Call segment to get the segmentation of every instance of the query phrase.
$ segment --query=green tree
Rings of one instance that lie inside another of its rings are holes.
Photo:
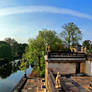
[[[91,41],[90,40],[87,40],[83,41],[82,45],[88,49],[90,49],[91,43]]]
[[[22,58],[22,55],[25,51],[26,46],[27,48],[27,44],[25,43],[21,44],[16,41],[15,39],[9,38],[5,38],[5,43],[6,41],[9,45],[10,44],[12,51],[12,56],[15,58],[13,59],[18,58]]]
[[[89,52],[87,53],[92,53],[92,44],[89,44],[91,45],[87,47],[89,47],[87,51]]]
[[[23,53],[25,53],[25,50],[28,45],[29,44],[24,43],[22,44],[18,44],[18,52],[17,50],[18,54],[17,54],[19,58],[22,58]]]
[[[47,29],[43,30],[39,31],[39,32],[38,36],[34,39],[30,39],[29,42],[27,49],[26,47],[26,52],[23,56],[23,60],[24,59],[26,58],[28,62],[29,61],[34,68],[43,72],[40,73],[42,74],[46,71],[44,70],[45,68],[44,56],[46,52],[46,45],[50,45],[51,47],[51,51],[59,50],[64,48],[64,44],[63,46],[61,39],[57,36],[56,32],[51,30],[45,30]]]
[[[12,51],[12,55],[13,57],[17,57],[18,55],[18,49],[19,51],[18,43],[15,39],[9,38],[5,38],[5,43],[6,41],[9,45],[10,44]]]
[[[54,30],[50,30],[44,29],[43,31],[39,31],[39,33],[37,37],[38,40],[41,40],[42,39],[44,43],[45,47],[47,46],[45,45],[50,45],[51,49],[51,51],[56,51],[64,49],[64,45],[62,41],[58,36],[56,32]]]
[[[0,59],[9,60],[13,59],[12,58],[12,53],[10,45],[8,43],[1,41],[0,42]]]
[[[61,31],[61,36],[63,39],[65,43],[69,48],[71,46],[69,45],[74,45],[79,44],[79,42],[82,38],[82,34],[80,30],[74,23],[70,22],[70,23],[64,25],[63,27],[64,31],[62,33]]]

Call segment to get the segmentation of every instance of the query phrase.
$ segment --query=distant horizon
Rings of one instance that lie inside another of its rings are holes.
[[[47,1],[39,0],[19,0],[14,1],[10,0],[4,1],[5,0],[0,0],[0,39],[1,41],[8,37],[14,38],[16,40],[20,43],[28,43],[28,39],[36,37],[39,31],[39,30],[44,29],[54,30],[58,33],[62,32],[63,29],[62,28],[63,25],[70,22],[73,22],[79,27],[83,34],[83,40],[81,41],[87,40],[91,40],[92,38],[92,31],[91,33],[92,25],[92,14],[91,10],[92,6],[92,1],[88,0],[83,1],[83,2],[79,0],[75,1],[76,0],[71,0],[68,2],[65,0],[45,0]]]

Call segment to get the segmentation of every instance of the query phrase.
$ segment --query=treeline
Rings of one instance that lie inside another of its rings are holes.
[[[26,46],[27,48],[27,44],[24,43],[24,44],[19,43],[15,40],[10,38],[6,38],[4,41],[0,41],[0,61],[8,61],[17,59],[22,58],[22,55],[25,51]]]
[[[65,24],[63,27],[63,32],[62,30],[60,34],[55,33],[57,32],[53,30],[46,30],[48,29],[40,30],[36,38],[34,39],[30,39],[28,44],[28,48],[27,46],[26,51],[24,55],[23,55],[21,67],[24,68],[22,67],[27,65],[26,64],[30,63],[31,65],[34,69],[35,70],[39,71],[41,76],[43,76],[45,71],[45,67],[44,56],[46,53],[47,47],[49,46],[51,51],[58,51],[65,50],[69,50],[70,45],[78,45],[80,41],[82,38],[82,34],[80,30],[75,24],[71,22],[72,23]],[[24,61],[26,60],[27,62]]]

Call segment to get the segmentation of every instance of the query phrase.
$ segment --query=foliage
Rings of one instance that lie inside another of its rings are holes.
[[[90,40],[85,40],[84,42],[83,40],[82,46],[87,48],[87,52],[90,53],[92,53],[92,44]]]
[[[17,58],[22,58],[22,55],[25,51],[26,46],[27,48],[27,44],[23,43],[25,44],[19,44],[15,39],[9,38],[5,38],[5,43],[6,41],[9,45],[10,44],[12,51],[12,55],[14,59]]]
[[[71,44],[72,45],[77,45],[82,38],[82,34],[80,30],[74,23],[70,22],[70,23],[64,25],[63,27],[64,31],[62,33],[61,31],[61,36],[63,39],[65,43],[69,48]]]
[[[87,51],[88,53],[92,53],[92,44],[89,44],[91,45],[87,47]]]
[[[43,69],[40,73],[41,78],[42,77],[45,77],[45,69]]]
[[[90,40],[87,40],[83,41],[82,45],[88,49],[90,49],[91,45],[91,41]]]
[[[12,56],[15,57],[17,56],[18,50],[18,44],[16,40],[9,38],[5,38],[5,43],[6,41],[9,45],[10,44],[12,51]]]
[[[22,58],[23,53],[25,53],[25,49],[28,45],[25,43],[23,44],[18,44],[18,49],[17,54],[19,58]]]
[[[12,58],[11,48],[9,44],[5,42],[1,41],[0,42],[0,59],[9,60],[13,59]]]
[[[26,65],[27,63],[22,60],[21,64],[19,68],[19,69],[23,71],[26,70]]]
[[[64,48],[64,44],[63,44],[61,39],[58,37],[56,32],[52,30],[45,30],[47,29],[44,30],[39,32],[38,36],[37,37],[38,40],[41,40],[42,39],[45,46],[46,47],[46,45],[50,45],[51,49],[50,47],[51,51],[55,50],[54,51],[62,50]],[[44,49],[46,50],[46,48]]]
[[[54,50],[59,50],[65,47],[64,46],[62,43],[62,40],[57,36],[56,32],[51,30],[45,30],[47,29],[43,30],[39,31],[39,32],[38,36],[34,39],[30,39],[29,41],[28,48],[27,46],[26,51],[24,55],[23,56],[24,59],[27,59],[28,62],[30,62],[31,66],[36,70],[41,72],[40,75],[43,76],[45,71],[44,68],[45,70],[44,54],[45,56],[46,50],[46,46],[49,45],[51,46],[51,50],[54,51],[52,50],[56,51]]]

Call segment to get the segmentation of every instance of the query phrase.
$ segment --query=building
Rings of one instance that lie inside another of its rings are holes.
[[[61,76],[65,76],[66,75],[68,77],[72,76],[73,74],[73,76],[82,75],[92,76],[92,55],[88,55],[84,53],[77,53],[73,52],[75,53],[58,52],[48,52],[46,56],[45,54],[45,69],[46,73],[45,71],[46,86],[47,90],[51,90],[47,92],[59,92],[54,90],[56,90],[55,85],[55,78],[53,78],[56,77],[58,71],[61,75]],[[75,91],[73,92],[77,92],[79,91]],[[79,90],[77,87],[76,90],[78,89]],[[54,74],[54,77],[52,77],[53,76]],[[87,91],[82,91],[85,92]],[[87,84],[86,82],[85,84]],[[79,92],[81,92],[80,90]],[[90,90],[89,92],[91,92]],[[51,91],[52,90],[54,91]]]

